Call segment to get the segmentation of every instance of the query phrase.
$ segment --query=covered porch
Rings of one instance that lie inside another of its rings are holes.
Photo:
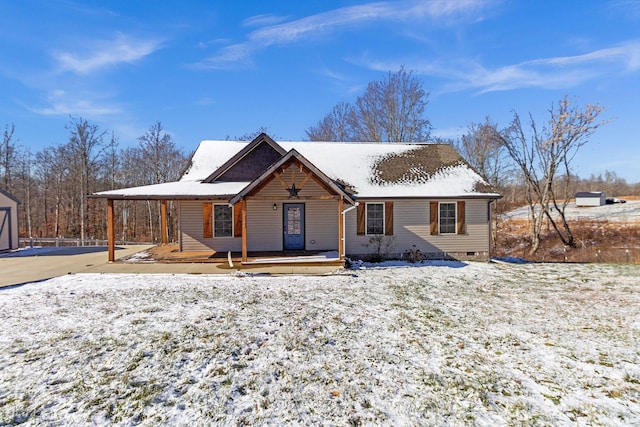
[[[134,199],[160,200],[161,212],[161,248],[172,248],[157,254],[159,263],[225,263],[236,268],[247,268],[252,266],[285,265],[327,265],[343,267],[345,258],[345,212],[357,206],[353,199],[312,165],[294,152],[286,156],[255,180],[233,195],[212,195],[198,194],[190,197],[185,195],[137,194]],[[112,194],[107,196],[108,262],[115,262],[115,218],[116,200],[127,200],[133,197]],[[179,241],[177,245],[169,246],[167,230],[167,204],[169,200],[179,202]],[[201,184],[202,187],[215,189],[216,184]]]
[[[344,266],[344,259],[339,258],[338,251],[266,251],[248,252],[246,261],[243,261],[241,252],[191,251],[180,251],[177,243],[156,245],[140,254],[135,254],[119,261],[122,262],[134,262],[175,264],[186,263],[219,264],[221,268],[242,269],[254,266],[261,266],[291,264],[308,266],[327,265],[340,267]]]

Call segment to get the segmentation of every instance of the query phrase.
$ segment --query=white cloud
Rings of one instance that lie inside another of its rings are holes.
[[[445,81],[439,92],[454,92],[466,90],[475,90],[481,93],[527,88],[562,89],[574,87],[596,79],[640,71],[640,41],[633,40],[612,47],[596,50],[579,55],[554,57],[531,60],[492,68],[485,66],[476,60],[461,59],[448,61],[438,60],[428,62],[404,60],[399,62],[406,64],[407,68],[423,75],[440,78]],[[364,56],[351,61],[374,70],[385,71],[397,68],[398,61],[379,61]]]
[[[429,18],[440,20],[477,11],[489,2],[485,0],[462,0],[458,1],[438,0],[425,1],[421,0],[413,0],[397,2],[378,2],[340,8],[276,25],[267,25],[248,34],[248,41],[229,46],[220,50],[218,54],[206,59],[196,66],[204,68],[222,68],[240,62],[246,63],[254,51],[274,45],[278,45],[297,41],[309,37],[316,37],[360,24],[378,21],[402,21]],[[254,25],[268,23],[273,17],[265,14],[258,17],[249,18],[249,22]]]
[[[274,25],[286,20],[289,17],[285,16],[281,16],[269,14],[262,14],[254,16],[248,18],[243,21],[243,26],[250,27],[257,27],[270,25]]]
[[[119,33],[114,40],[110,40],[96,41],[91,43],[86,48],[87,53],[83,54],[64,52],[58,52],[53,55],[58,62],[61,70],[74,72],[78,74],[86,74],[96,70],[121,63],[132,63],[145,57],[159,49],[161,43],[157,40],[140,40],[129,37]]]
[[[101,99],[105,97],[97,96],[91,96],[86,94],[78,98],[64,90],[60,89],[54,89],[48,94],[47,99],[49,105],[45,107],[25,107],[29,110],[35,113],[46,116],[65,115],[78,115],[91,118],[103,117],[122,113],[122,108],[106,103],[100,103],[88,98]]]
[[[57,103],[50,105],[52,106],[41,108],[29,108],[29,110],[35,113],[48,116],[57,115],[76,115],[90,117],[97,117],[116,114],[122,112],[118,108],[96,105],[92,101],[82,100],[78,100],[71,104]]]

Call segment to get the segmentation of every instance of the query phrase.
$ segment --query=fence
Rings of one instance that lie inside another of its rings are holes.
[[[107,246],[108,242],[106,239],[84,239],[84,241],[79,238],[66,238],[62,237],[54,238],[40,238],[35,237],[31,238],[19,238],[19,246],[22,248],[39,246],[37,247],[53,247],[78,246],[76,247],[85,246]],[[146,242],[122,241],[115,241],[116,245],[151,245],[154,243]]]

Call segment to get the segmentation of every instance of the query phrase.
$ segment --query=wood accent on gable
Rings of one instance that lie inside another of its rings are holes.
[[[264,188],[275,180],[279,181],[280,187],[291,192],[283,197],[292,198],[296,195],[292,185],[296,183],[296,188],[299,192],[301,184],[305,189],[305,193],[309,181],[313,180],[322,190],[325,194],[320,195],[318,194],[313,195],[313,199],[323,198],[336,199],[342,197],[351,204],[356,203],[351,195],[347,193],[336,183],[294,149],[293,149],[266,170],[258,177],[242,190],[229,200],[229,204],[234,204],[244,198],[262,197],[258,195]],[[299,199],[310,199],[306,196],[300,195]],[[273,198],[274,194],[269,195]]]
[[[244,196],[248,199],[278,199],[289,198],[288,190],[293,184],[300,190],[304,190],[312,180],[317,185],[328,195],[309,195],[302,191],[297,199],[291,200],[326,200],[337,199],[341,196],[337,192],[329,187],[324,181],[296,159],[292,159],[280,167],[251,191]],[[276,196],[272,195],[268,196],[261,196],[260,193],[262,191],[274,181],[278,182],[278,186],[283,190],[282,195]]]

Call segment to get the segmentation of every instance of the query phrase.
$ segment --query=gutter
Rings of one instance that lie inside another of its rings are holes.
[[[339,254],[339,257],[343,259],[346,255],[346,213],[358,207],[359,206],[359,202],[355,202],[355,204],[349,208],[345,209],[341,212],[343,225],[342,223],[343,228],[342,245],[342,254]]]

